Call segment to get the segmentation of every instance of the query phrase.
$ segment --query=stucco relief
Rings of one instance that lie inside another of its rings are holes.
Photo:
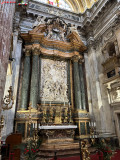
[[[42,101],[46,101],[63,102],[68,102],[67,89],[68,91],[67,82],[67,63],[63,61],[59,61],[47,59],[42,59],[41,64],[41,87],[40,96]]]
[[[120,102],[120,87],[119,87],[112,89],[111,92],[112,103]]]

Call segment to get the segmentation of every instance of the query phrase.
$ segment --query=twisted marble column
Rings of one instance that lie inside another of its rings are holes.
[[[85,93],[85,89],[84,76],[82,63],[80,60],[79,65],[79,70],[80,80],[81,94],[82,108],[84,110],[86,110],[86,102]]]
[[[34,48],[32,51],[33,55],[32,60],[32,69],[31,82],[30,95],[30,99],[31,107],[35,109],[37,109],[38,97],[38,88],[39,90],[38,86],[39,88],[38,82],[39,70],[38,69],[39,65],[38,67],[39,61],[39,51],[40,53],[39,48]]]
[[[74,85],[74,92],[75,106],[76,111],[77,110],[81,110],[82,109],[81,94],[80,84],[79,71],[78,63],[79,57],[76,57],[76,55],[73,59],[73,71]]]
[[[26,48],[25,52],[24,65],[23,78],[22,83],[21,98],[21,108],[19,108],[23,110],[27,109],[28,105],[27,107],[28,103],[29,92],[29,88],[30,74],[30,59],[31,49],[30,48]]]

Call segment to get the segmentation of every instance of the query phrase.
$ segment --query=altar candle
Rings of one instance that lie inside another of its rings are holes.
[[[94,122],[94,127],[96,127],[96,122]]]
[[[37,123],[35,123],[35,130],[37,127]]]
[[[89,122],[89,126],[91,127],[91,122]]]
[[[64,108],[65,106],[65,100],[64,102]]]
[[[94,125],[94,123],[92,121],[91,124],[92,128]]]
[[[34,130],[35,128],[35,122],[34,124]]]
[[[70,101],[69,103],[69,108],[70,106]]]

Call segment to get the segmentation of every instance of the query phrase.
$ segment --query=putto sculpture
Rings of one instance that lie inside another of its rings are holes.
[[[46,17],[40,16],[39,15],[33,25],[33,28],[42,24],[45,24],[45,21]]]

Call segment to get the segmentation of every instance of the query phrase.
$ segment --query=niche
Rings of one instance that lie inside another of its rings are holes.
[[[109,42],[106,48],[109,55],[109,57],[111,57],[117,54],[116,53],[114,42],[110,42],[110,44]]]

